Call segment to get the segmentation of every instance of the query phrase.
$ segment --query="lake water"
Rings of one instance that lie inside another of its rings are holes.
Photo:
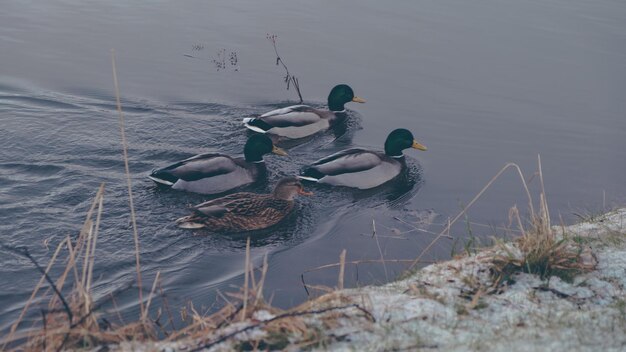
[[[158,270],[170,305],[177,309],[192,301],[197,308],[213,306],[220,292],[242,286],[246,240],[177,229],[172,220],[187,214],[186,205],[201,202],[207,197],[157,189],[145,176],[152,169],[207,150],[240,153],[248,134],[240,124],[241,118],[297,102],[294,90],[287,91],[267,34],[276,34],[279,52],[292,73],[298,77],[306,103],[322,106],[332,85],[346,82],[368,103],[348,105],[351,114],[349,132],[337,139],[329,134],[289,150],[290,157],[266,156],[271,181],[258,192],[267,191],[282,176],[296,173],[302,165],[348,146],[381,147],[389,130],[408,127],[429,151],[407,151],[410,168],[406,187],[364,192],[311,187],[316,196],[298,200],[298,212],[281,226],[252,239],[252,260],[259,266],[266,252],[270,261],[265,293],[277,306],[288,307],[306,299],[300,275],[309,269],[337,262],[343,248],[350,260],[403,259],[414,259],[450,218],[455,216],[508,161],[519,164],[537,195],[537,155],[541,155],[546,192],[554,221],[575,221],[575,213],[597,212],[626,201],[626,2],[614,0],[497,0],[340,1],[161,1],[143,2],[25,1],[3,0],[0,13],[0,238],[6,245],[27,246],[40,263],[46,263],[64,236],[77,234],[100,183],[106,182],[103,218],[96,256],[96,293],[102,295],[135,283],[133,243],[111,71],[111,48],[116,50],[139,232],[144,283],[151,283]],[[516,204],[523,209],[527,203],[519,177],[511,170],[504,174],[451,232],[455,239],[442,239],[424,259],[444,259],[471,234],[479,237],[504,236],[510,207]],[[0,331],[6,331],[20,311],[40,276],[28,261],[3,251],[0,257]],[[406,264],[347,266],[346,286],[385,282],[397,276]],[[131,288],[115,295],[125,317],[138,317],[137,291]],[[307,284],[336,286],[337,268],[306,273]],[[375,220],[380,250],[371,231]],[[28,319],[40,316],[35,309]]]

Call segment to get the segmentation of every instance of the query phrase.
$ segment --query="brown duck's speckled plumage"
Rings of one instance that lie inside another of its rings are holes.
[[[273,194],[258,195],[253,193],[241,192],[205,202],[194,207],[194,214],[180,219],[176,222],[180,224],[188,223],[202,225],[209,230],[217,232],[235,232],[255,230],[266,228],[276,224],[286,217],[292,210],[294,206],[294,201],[276,198]]]
[[[302,184],[296,177],[286,177],[279,181],[271,194],[258,194],[242,192],[226,196],[199,204],[193,207],[194,214],[176,220],[179,227],[190,229],[205,227],[213,232],[237,232],[263,229],[276,224],[285,218],[292,210],[294,206],[294,198],[297,194],[304,195],[312,195],[312,193],[304,191]]]

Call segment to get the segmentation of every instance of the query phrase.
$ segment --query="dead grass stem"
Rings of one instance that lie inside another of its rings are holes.
[[[469,202],[467,206],[463,207],[462,211],[454,217],[442,231],[425,247],[414,261],[409,268],[410,270],[421,261],[422,258],[434,245],[437,242],[449,232],[452,225],[456,223],[462,216],[467,215],[467,210],[474,205],[474,204],[491,186],[504,172],[510,168],[515,168],[519,175],[523,186],[528,198],[528,202],[531,213],[534,214],[534,210],[531,193],[530,192],[526,181],[523,176],[521,169],[516,163],[508,163],[492,177],[476,196]]]
[[[141,314],[143,318],[146,314],[144,311],[142,287],[141,270],[140,260],[139,241],[138,231],[136,221],[136,217],[133,198],[131,177],[130,175],[128,153],[128,145],[125,132],[125,119],[121,105],[119,85],[118,83],[116,65],[115,52],[113,49],[111,53],[112,63],[112,67],[114,83],[116,99],[116,105],[119,117],[119,124],[122,143],[123,154],[129,199],[129,203],[135,248],[136,267],[137,281]]]
[[[339,290],[343,290],[344,286],[345,264],[346,252],[346,249],[343,249],[340,255],[340,265],[338,281],[338,288]]]
[[[551,225],[549,209],[545,193],[545,189],[540,156],[538,156],[538,173],[541,190],[539,197],[539,210],[536,214],[531,208],[529,226],[524,225],[517,207],[513,207],[509,214],[510,219],[516,222],[521,233],[520,237],[516,239],[514,243],[519,251],[519,253],[502,242],[498,245],[504,254],[497,255],[493,258],[491,270],[495,286],[512,282],[514,274],[522,272],[538,275],[542,280],[555,275],[569,282],[575,275],[594,269],[594,265],[583,260],[582,254],[585,248],[580,244],[570,240],[564,236],[559,237]]]

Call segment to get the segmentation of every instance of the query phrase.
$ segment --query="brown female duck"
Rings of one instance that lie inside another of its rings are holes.
[[[271,194],[259,194],[244,192],[236,193],[202,203],[193,207],[194,214],[175,220],[179,227],[190,229],[206,228],[216,232],[238,232],[263,229],[275,225],[285,218],[292,210],[294,206],[294,198],[296,194],[307,195],[313,195],[309,192],[305,192],[302,185],[296,177],[288,177],[280,180]]]

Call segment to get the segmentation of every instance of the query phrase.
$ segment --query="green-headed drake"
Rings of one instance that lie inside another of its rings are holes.
[[[344,104],[351,102],[365,103],[365,100],[355,96],[353,90],[347,85],[341,84],[334,87],[331,91],[328,97],[328,106],[329,110],[316,109],[307,105],[296,105],[274,110],[266,113],[256,118],[243,118],[243,124],[250,130],[261,133],[266,133],[286,138],[293,139],[303,138],[328,129],[334,124],[344,120],[347,116]]]
[[[299,178],[305,180],[337,186],[344,186],[362,189],[374,188],[391,180],[398,176],[406,165],[403,152],[404,149],[413,148],[424,151],[428,148],[415,141],[411,132],[405,129],[396,129],[389,134],[385,142],[384,152],[375,151],[358,148],[347,149],[330,155],[315,162],[305,168]]]
[[[169,186],[173,189],[203,194],[216,194],[228,191],[232,189],[250,184],[260,180],[266,176],[266,167],[262,156],[271,152],[280,155],[288,155],[285,151],[273,145],[269,137],[262,135],[253,135],[247,141],[244,147],[244,157],[233,157],[219,153],[200,154],[160,169],[153,170],[148,177],[152,180],[161,185]]]
[[[193,206],[193,214],[176,220],[179,227],[190,229],[204,228],[216,232],[238,232],[263,229],[275,225],[284,219],[294,209],[294,199],[297,194],[306,195],[312,195],[312,193],[306,192],[298,179],[294,177],[288,177],[280,180],[271,194],[259,194],[243,192],[229,195]]]

